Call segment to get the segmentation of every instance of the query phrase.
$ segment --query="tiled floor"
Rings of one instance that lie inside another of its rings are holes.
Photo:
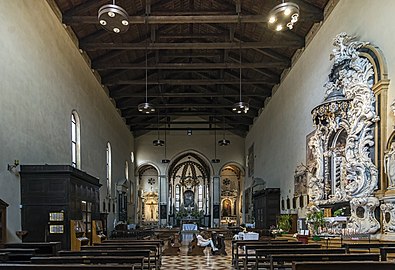
[[[217,256],[211,255],[210,248],[205,248],[205,256],[188,256],[187,254],[188,246],[182,246],[180,250],[180,254],[177,256],[162,256],[162,265],[161,270],[208,270],[212,269],[219,270],[229,270],[233,269],[231,261],[231,251],[230,242],[226,241],[226,246],[227,256],[223,256],[219,255]]]

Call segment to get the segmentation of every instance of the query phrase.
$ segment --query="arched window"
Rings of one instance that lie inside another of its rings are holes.
[[[107,174],[106,177],[107,191],[107,195],[111,197],[111,183],[112,185],[111,172],[112,163],[111,160],[111,146],[109,142],[107,143],[106,154],[106,170]]]
[[[203,186],[201,185],[199,185],[198,190],[198,209],[199,211],[203,210]]]
[[[180,185],[177,184],[175,187],[175,207],[176,211],[179,211],[180,209]]]
[[[126,180],[129,180],[129,168],[128,161],[126,161],[125,164],[125,176]]]
[[[77,112],[73,111],[71,115],[71,165],[76,168],[80,169],[80,120]]]

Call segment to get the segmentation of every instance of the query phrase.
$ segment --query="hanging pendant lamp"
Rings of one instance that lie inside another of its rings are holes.
[[[164,146],[165,146],[164,149],[164,159],[161,160],[162,163],[167,164],[165,163],[170,163],[170,161],[171,160],[167,159],[167,145],[165,142]],[[166,139],[166,132],[167,134],[166,129],[165,127],[165,131],[164,138],[166,142],[167,137]]]
[[[225,117],[222,119],[224,119],[223,128],[223,137],[222,139],[218,141],[219,146],[226,146],[230,144],[230,140],[226,139],[225,136],[226,131],[225,130]]]
[[[287,28],[291,30],[294,26],[294,24],[298,21],[299,17],[299,7],[296,3],[290,2],[284,2],[284,0],[282,2],[282,3],[276,6],[269,12],[268,19],[268,26],[271,30],[280,31],[286,30]]]
[[[147,44],[148,40],[146,41],[145,54],[145,102],[138,105],[138,111],[145,114],[150,114],[156,111],[153,105],[149,103],[148,102],[148,70],[147,65],[148,60],[147,53]],[[148,28],[147,30],[147,35],[148,33]]]
[[[242,67],[241,69],[242,63],[241,38],[242,37],[240,37],[239,43],[239,62],[240,66],[239,71],[239,102],[236,102],[233,106],[232,111],[233,111],[239,114],[243,113],[247,113],[249,109],[249,105],[247,102],[243,102],[242,99],[241,93],[242,87]],[[240,15],[239,13],[240,32],[240,36],[242,35],[242,29],[241,24]]]
[[[160,135],[159,132],[159,113],[158,111],[158,115],[157,130],[157,139],[153,141],[153,145],[156,146],[163,146],[165,145],[165,141],[160,139],[159,136]]]
[[[101,26],[106,30],[110,32],[117,33],[122,33],[126,32],[129,28],[129,20],[127,12],[121,7],[115,4],[115,0],[113,0],[113,4],[110,4],[104,5],[99,9],[98,14],[98,19]]]

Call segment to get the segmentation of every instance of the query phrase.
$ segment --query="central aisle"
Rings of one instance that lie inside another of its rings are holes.
[[[182,246],[180,254],[177,256],[163,256],[161,269],[164,270],[211,270],[209,269],[218,270],[231,270],[233,269],[231,261],[231,241],[226,241],[226,248],[227,256],[214,256],[210,254],[210,249],[208,248],[205,249],[205,256],[188,256],[187,254],[188,246]]]

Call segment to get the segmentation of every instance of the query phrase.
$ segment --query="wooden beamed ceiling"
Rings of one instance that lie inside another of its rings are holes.
[[[189,129],[206,130],[226,130],[245,137],[255,117],[257,117],[267,98],[271,96],[273,87],[279,83],[282,72],[291,66],[291,60],[296,51],[305,46],[305,38],[313,24],[323,20],[323,12],[329,0],[291,0],[300,6],[300,19],[292,30],[281,32],[274,32],[267,28],[268,12],[282,1],[224,0],[117,0],[116,4],[127,10],[130,26],[126,33],[118,34],[108,32],[101,27],[97,18],[98,9],[104,4],[112,4],[112,0],[47,0],[56,4],[62,15],[62,22],[71,28],[78,40],[79,48],[87,53],[91,63],[91,68],[99,73],[102,85],[108,88],[110,95],[136,137],[152,130],[161,129],[183,130],[186,125]],[[146,97],[158,111],[152,115],[143,115],[137,111],[137,105],[145,101]],[[240,101],[240,91],[242,100],[249,103],[251,109],[245,114],[236,114],[231,110],[234,103]],[[195,117],[193,121],[184,121],[185,117]]]

